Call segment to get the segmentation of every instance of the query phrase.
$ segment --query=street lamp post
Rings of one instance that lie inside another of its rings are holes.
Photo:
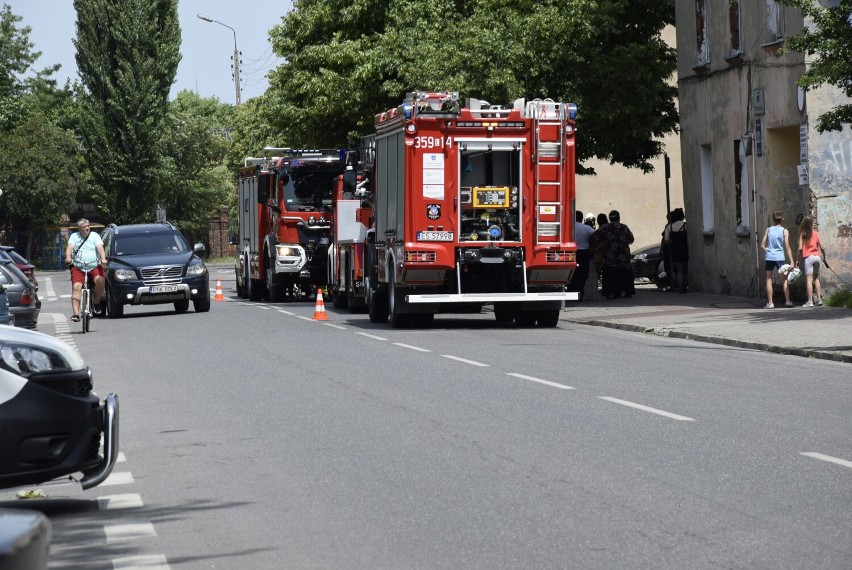
[[[234,72],[235,96],[236,106],[239,106],[241,102],[240,89],[239,53],[237,47],[236,33],[234,28],[207,16],[199,13],[197,17],[207,22],[216,23],[230,29],[233,33],[234,39],[234,53],[233,57],[234,63]]]

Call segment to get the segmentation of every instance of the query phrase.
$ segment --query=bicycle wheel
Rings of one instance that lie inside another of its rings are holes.
[[[90,303],[90,297],[89,290],[84,288],[81,292],[80,315],[81,316],[82,332],[84,334],[88,332],[91,312]]]

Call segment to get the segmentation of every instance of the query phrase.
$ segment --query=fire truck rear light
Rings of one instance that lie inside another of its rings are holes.
[[[434,263],[436,260],[436,252],[418,252],[412,251],[410,252],[405,252],[405,261],[409,263]]]
[[[571,262],[575,261],[575,252],[565,251],[547,251],[546,254],[546,262],[557,262],[562,263],[567,262]]]
[[[417,128],[415,124],[413,123],[409,123],[406,127],[405,129],[407,133],[412,135],[416,133],[417,132]]]

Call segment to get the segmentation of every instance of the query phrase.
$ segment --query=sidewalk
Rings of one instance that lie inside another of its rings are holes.
[[[739,347],[778,353],[847,362],[852,362],[852,310],[825,306],[810,308],[801,307],[785,308],[776,304],[776,309],[763,309],[766,300],[758,299],[696,293],[680,294],[638,288],[633,298],[569,304],[562,312],[561,319],[571,322]]]

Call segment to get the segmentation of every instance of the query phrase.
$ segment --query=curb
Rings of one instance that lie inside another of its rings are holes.
[[[568,320],[574,323],[616,329],[631,332],[637,332],[657,336],[682,339],[729,346],[766,352],[847,363],[852,363],[852,355],[848,355],[829,352],[798,348],[781,347],[764,343],[735,340],[722,337],[710,336],[682,331],[675,331],[662,327],[651,327],[597,320]]]

